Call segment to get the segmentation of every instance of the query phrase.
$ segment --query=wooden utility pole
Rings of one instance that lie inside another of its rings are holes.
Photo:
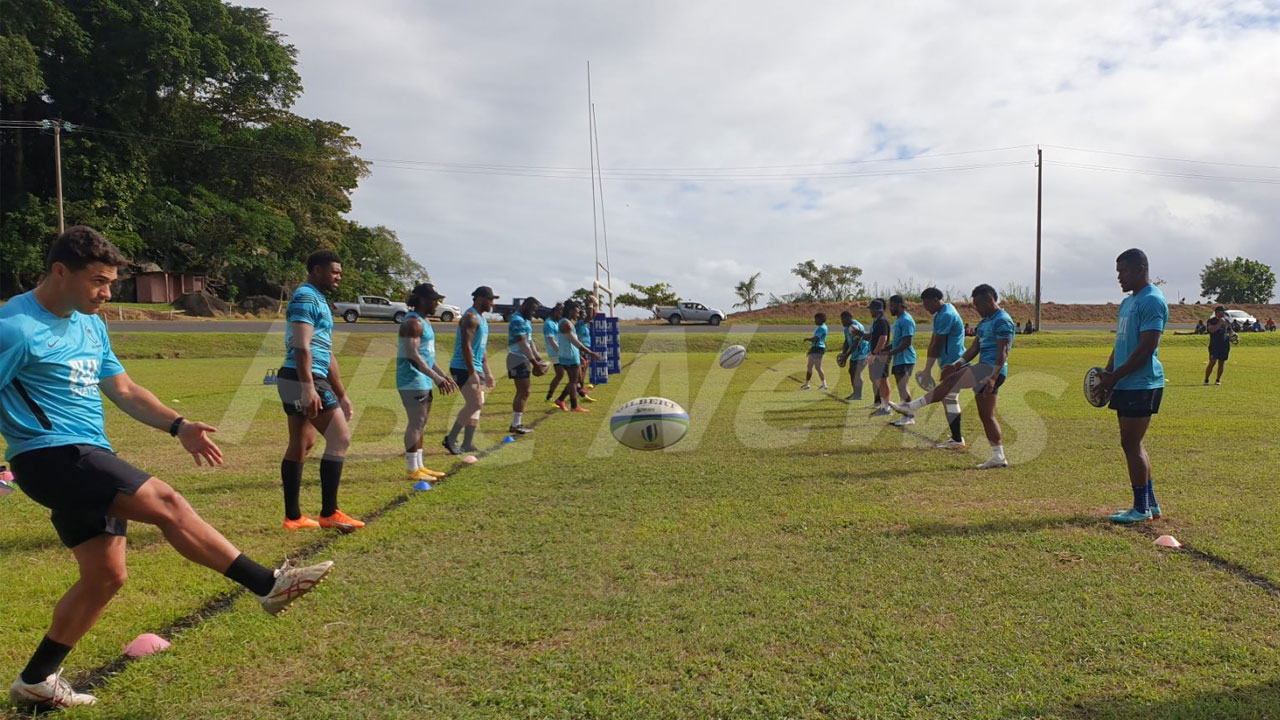
[[[58,211],[58,232],[60,236],[63,233],[65,228],[64,218],[61,162],[60,147],[60,139],[62,123],[58,122],[53,125],[55,144],[55,166],[56,188]]]
[[[1034,325],[1037,332],[1041,330],[1041,260],[1042,256],[1041,245],[1042,210],[1042,192],[1043,160],[1042,149],[1037,147],[1037,200],[1035,289]]]

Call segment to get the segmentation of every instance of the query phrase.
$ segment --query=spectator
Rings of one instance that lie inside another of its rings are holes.
[[[1026,323],[1025,328],[1023,332],[1025,334],[1030,334],[1035,333],[1036,329],[1033,325],[1031,319],[1028,319]]]
[[[1270,316],[1267,321],[1265,326],[1267,331],[1276,331],[1276,324]]]
[[[964,335],[967,337],[974,337],[974,330],[968,323],[964,323]]]
[[[1207,329],[1204,320],[1198,320],[1194,332],[1195,335],[1207,334]]]
[[[1255,332],[1263,332],[1264,328],[1260,320],[1255,319],[1254,326],[1253,324],[1252,330]]]

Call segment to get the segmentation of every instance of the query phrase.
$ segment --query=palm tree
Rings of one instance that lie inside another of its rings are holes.
[[[756,286],[761,273],[758,272],[749,279],[738,283],[735,287],[735,293],[743,301],[732,306],[738,308],[745,307],[749,313],[752,309],[754,304],[758,303],[763,296],[763,293],[757,291]]]

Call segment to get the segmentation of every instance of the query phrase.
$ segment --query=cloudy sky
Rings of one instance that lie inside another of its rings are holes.
[[[1033,285],[1037,145],[1044,146],[1044,297],[1058,302],[1119,300],[1112,260],[1127,246],[1143,247],[1171,299],[1199,296],[1198,272],[1213,255],[1242,255],[1280,266],[1280,2],[1163,1],[761,2],[646,1],[422,2],[415,0],[269,0],[276,27],[296,46],[306,91],[295,111],[349,125],[375,168],[353,197],[356,220],[390,226],[454,304],[465,305],[474,285],[491,284],[499,294],[557,299],[593,280],[592,186],[588,176],[587,61],[591,63],[613,284],[671,282],[682,296],[731,310],[734,283],[761,271],[760,290],[780,294],[797,289],[789,268],[804,260],[861,266],[867,285],[929,284],[964,292],[977,283]]]

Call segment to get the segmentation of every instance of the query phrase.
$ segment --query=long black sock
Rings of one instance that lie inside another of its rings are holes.
[[[458,435],[463,427],[462,422],[458,419],[453,426],[447,437],[450,443],[456,443]]]
[[[322,504],[321,515],[327,517],[333,514],[338,508],[338,492],[344,460],[340,458],[323,457],[320,464],[320,476],[322,492]]]
[[[304,461],[293,461],[285,459],[281,463],[281,474],[286,518],[296,520],[301,517],[299,498],[300,490],[304,467]]]
[[[952,416],[948,417],[948,422],[950,429],[952,438],[955,442],[959,442],[962,440],[961,429],[961,421],[962,417],[961,413],[956,413]]]
[[[21,674],[22,681],[29,684],[34,684],[42,682],[50,675],[56,672],[72,648],[52,640],[45,635],[28,664]]]
[[[571,408],[574,409],[578,408],[579,404],[578,402],[579,396],[570,394],[569,399]]]
[[[231,564],[224,572],[224,576],[245,587],[255,594],[261,596],[267,595],[275,585],[275,576],[273,571],[257,563],[242,553]]]
[[[464,447],[469,448],[474,447],[474,435],[477,427],[472,425],[466,425],[464,432]]]
[[[557,402],[562,402],[570,396],[570,388],[566,387],[561,392],[558,397]]]

